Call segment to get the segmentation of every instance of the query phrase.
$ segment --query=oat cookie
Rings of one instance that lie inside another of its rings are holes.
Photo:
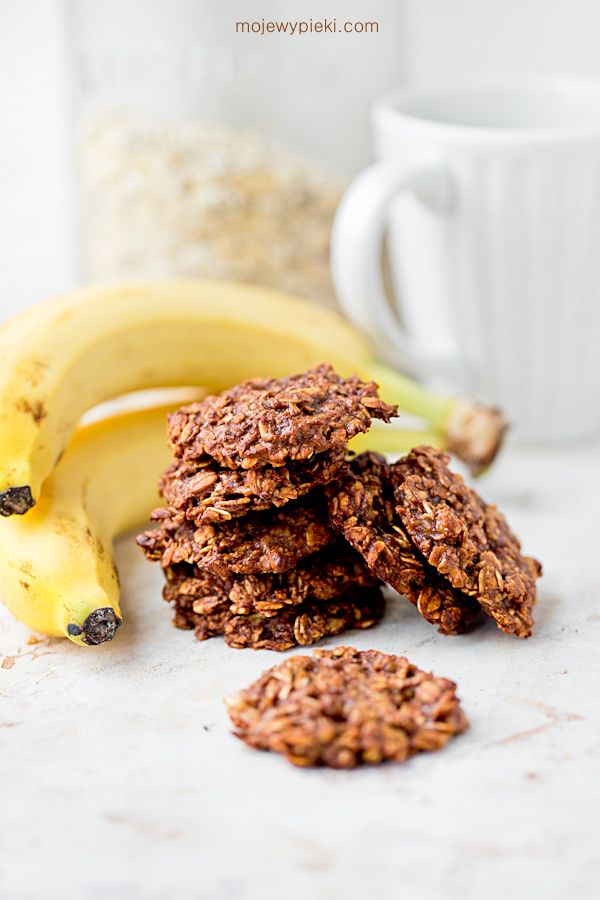
[[[226,623],[231,618],[229,598],[231,587],[231,579],[206,572],[198,572],[183,563],[164,571],[167,581],[163,589],[163,598],[174,607],[174,623],[176,627],[184,629],[196,628],[198,640],[222,634]]]
[[[385,611],[385,601],[380,589],[376,587],[368,589],[355,589],[331,602],[325,603],[309,600],[300,606],[283,609],[274,616],[267,617],[256,614],[235,617],[226,625],[224,633],[225,641],[230,647],[277,650],[282,651],[297,645],[306,646],[328,637],[353,629],[367,629],[379,622]]]
[[[158,510],[152,516],[160,522],[157,532],[146,532],[137,541],[151,559],[160,559],[162,567],[184,561],[215,572],[229,572],[244,574],[283,572],[298,564],[304,558],[322,549],[334,541],[335,534],[328,522],[326,505],[321,493],[314,493],[283,508],[254,513],[225,523],[195,527],[178,512]]]
[[[536,598],[535,580],[541,573],[541,565],[534,559],[522,555],[519,542],[496,507],[486,504],[476,492],[466,485],[462,477],[447,469],[448,456],[430,447],[418,447],[397,463],[395,493],[398,512],[412,540],[428,561],[456,588],[475,599],[496,622],[501,630],[523,638],[531,635],[533,621],[532,611]]]
[[[194,541],[200,548],[200,555],[196,561],[199,566],[215,571],[226,570],[239,574],[278,573],[291,569],[308,556],[321,550],[334,540],[334,532],[328,521],[326,505],[322,493],[313,493],[282,508],[253,513],[227,523],[201,526],[194,531]]]
[[[441,633],[454,634],[463,632],[473,623],[479,612],[479,606],[473,599],[455,590],[428,565],[411,540],[396,510],[392,480],[392,468],[381,455],[371,453],[363,453],[356,457],[336,480],[326,488],[332,524],[362,556],[373,573],[411,601],[427,621],[437,625]]]
[[[168,505],[174,509],[184,509],[187,518],[198,526],[226,521],[259,510],[282,506],[305,495],[314,488],[327,483],[335,477],[343,464],[346,454],[345,447],[319,454],[308,460],[297,462],[291,461],[285,465],[256,467],[249,469],[230,469],[222,467],[209,457],[191,462],[178,459],[167,469],[160,482],[161,493]]]
[[[151,519],[159,523],[157,528],[146,531],[136,537],[136,541],[150,561],[158,561],[163,568],[183,563],[194,564],[201,554],[201,548],[195,541],[195,528],[191,528],[182,511],[174,511],[168,508],[158,508],[152,512]]]
[[[250,746],[283,754],[288,761],[298,766],[324,765],[336,768],[352,768],[362,763],[377,764],[388,760],[400,762],[420,751],[440,750],[451,737],[466,730],[468,721],[459,704],[454,682],[423,672],[404,658],[372,650],[361,652],[349,647],[339,647],[334,650],[315,651],[311,656],[293,656],[265,672],[254,684],[226,702],[237,736]]]
[[[187,597],[191,605],[197,600],[213,597],[228,602],[233,580],[233,576],[224,575],[212,573],[184,563],[171,566],[165,570],[166,584],[164,590],[165,598],[169,603],[176,596],[180,598]]]
[[[266,616],[273,616],[285,606],[298,606],[310,599],[319,602],[329,602],[355,588],[368,588],[377,586],[378,582],[359,554],[340,539],[336,544],[305,560],[293,569],[283,573],[246,576],[224,573],[215,573],[184,562],[172,563],[166,570],[168,600],[173,599],[173,593],[185,595],[191,598],[190,602],[202,599],[206,596],[218,596],[221,600],[229,602],[234,613],[243,615],[258,612]]]
[[[365,629],[374,625],[382,618],[385,606],[383,595],[378,587],[366,590],[355,588],[332,602],[323,604],[311,599],[297,606],[285,608],[267,617],[256,612],[249,615],[238,615],[231,608],[230,603],[215,593],[192,595],[188,593],[179,593],[176,584],[165,587],[164,596],[174,607],[175,613],[174,624],[181,628],[194,629],[197,640],[204,640],[221,634],[229,646],[240,649],[247,648],[283,651],[297,645],[308,645],[316,642],[327,636],[334,635],[353,628]]]
[[[362,559],[345,541],[339,539],[335,544],[305,559],[294,568],[283,573],[241,576],[235,578],[230,593],[232,608],[240,614],[259,612],[265,615],[272,615],[285,606],[296,606],[310,599],[321,602],[329,602],[355,588],[366,588],[376,586],[377,580]]]
[[[317,454],[343,448],[354,435],[368,430],[374,417],[386,421],[397,414],[397,408],[379,399],[376,384],[362,382],[358,377],[340,378],[329,365],[325,364],[301,374],[281,379],[252,379],[218,395],[209,397],[183,408],[169,417],[169,438],[175,454],[187,460],[203,458],[207,455],[228,468],[252,468],[256,465],[280,465],[292,460],[307,460]]]

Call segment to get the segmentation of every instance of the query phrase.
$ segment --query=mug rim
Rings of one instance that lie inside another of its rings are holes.
[[[383,115],[410,126],[432,136],[480,141],[509,142],[529,142],[536,139],[561,141],[600,136],[600,78],[579,75],[538,73],[534,74],[494,74],[443,80],[431,80],[396,87],[384,93],[374,102],[373,111],[375,116]],[[463,95],[477,91],[511,90],[565,92],[594,95],[598,103],[598,121],[537,126],[472,124],[421,115],[405,108],[411,101],[423,100],[427,98]]]

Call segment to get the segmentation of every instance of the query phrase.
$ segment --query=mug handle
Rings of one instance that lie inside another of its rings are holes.
[[[432,356],[416,349],[412,340],[391,309],[384,286],[381,265],[381,252],[387,224],[387,215],[390,205],[400,192],[409,190],[435,211],[445,215],[454,205],[454,186],[450,173],[443,165],[433,161],[429,163],[414,163],[382,162],[371,165],[358,175],[345,192],[334,219],[331,243],[331,266],[333,283],[342,309],[353,324],[366,335],[385,356],[401,354],[405,364],[420,375],[434,367],[437,374],[450,373],[457,361],[450,357]]]

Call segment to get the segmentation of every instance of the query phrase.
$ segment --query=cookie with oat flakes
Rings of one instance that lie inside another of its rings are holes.
[[[288,606],[296,606],[310,599],[322,602],[330,602],[355,587],[368,588],[377,585],[378,580],[368,568],[361,557],[345,541],[338,539],[335,543],[316,554],[309,556],[292,569],[282,573],[262,574],[239,576],[234,579],[230,593],[232,608],[240,614],[259,612],[265,615],[272,615],[282,608]]]
[[[385,602],[379,587],[367,589],[354,587],[330,602],[323,603],[311,598],[296,606],[286,607],[266,615],[256,611],[246,615],[236,613],[218,584],[212,587],[210,573],[206,573],[206,578],[169,583],[164,590],[164,597],[175,609],[174,623],[178,628],[193,629],[198,640],[204,640],[221,634],[229,646],[240,649],[249,648],[283,651],[297,645],[309,645],[329,636],[354,628],[366,629],[377,623],[383,617]]]
[[[154,517],[161,517],[158,533],[144,534],[138,542],[157,557],[159,543],[163,549],[160,557],[162,566],[184,561],[215,572],[230,572],[238,574],[277,573],[291,569],[308,556],[317,552],[333,542],[335,533],[328,522],[326,505],[321,492],[314,492],[281,508],[257,512],[221,524],[205,525],[196,528],[178,513],[162,518],[163,511],[153,513]]]
[[[160,482],[161,493],[168,505],[175,509],[184,509],[187,518],[198,526],[227,521],[253,512],[273,507],[280,507],[307,494],[314,488],[327,483],[334,479],[344,463],[346,452],[345,447],[315,455],[311,459],[278,466],[269,465],[247,469],[229,469],[221,466],[209,457],[191,462],[177,458],[164,474]]]
[[[174,614],[173,624],[179,629],[195,629],[197,639],[203,640],[213,636],[222,635],[226,624],[231,618],[230,604],[228,597],[230,586],[228,579],[206,573],[200,573],[198,577],[191,577],[184,573],[177,573],[177,566],[172,570],[167,570],[167,582],[163,589],[163,597],[173,608]]]
[[[479,605],[469,597],[455,590],[428,565],[411,540],[395,508],[394,488],[392,482],[392,467],[382,456],[372,453],[363,453],[353,459],[338,478],[326,488],[331,523],[361,555],[373,573],[411,601],[426,620],[438,626],[440,632],[447,634],[462,633],[473,623],[479,612]]]
[[[430,564],[457,589],[475,599],[504,632],[524,638],[531,635],[533,622],[532,612],[536,599],[536,580],[541,574],[541,566],[535,559],[523,555],[519,542],[496,507],[488,504],[456,474],[448,469],[449,456],[435,449],[423,446],[414,449],[395,465],[395,495],[397,511],[411,539]]]
[[[384,615],[385,601],[379,586],[368,589],[355,588],[331,601],[324,603],[309,599],[299,606],[287,607],[270,616],[255,614],[234,616],[226,625],[224,631],[225,642],[232,647],[276,650],[283,651],[297,645],[307,646],[328,637],[353,629],[363,630],[374,626]]]
[[[278,379],[257,378],[183,408],[169,417],[169,439],[175,454],[186,460],[195,460],[210,456],[225,467],[247,469],[259,465],[281,465],[293,460],[308,460],[318,454],[343,448],[352,437],[369,429],[373,418],[388,421],[397,414],[397,408],[380,400],[375,382],[365,383],[357,377],[340,378],[330,365],[324,364],[303,373]]]
[[[236,736],[252,747],[279,753],[296,766],[325,766],[348,769],[363,764],[376,764],[386,761],[402,762],[419,751],[435,751],[443,748],[450,738],[467,730],[468,721],[460,706],[454,683],[418,669],[405,658],[373,650],[359,651],[349,647],[339,647],[333,650],[319,650],[308,656],[294,656],[266,671],[248,688],[226,701]]]
[[[285,572],[250,575],[238,575],[224,571],[213,572],[185,562],[175,562],[164,569],[167,582],[164,592],[165,599],[170,600],[176,595],[190,597],[190,603],[213,596],[229,603],[234,614],[245,615],[257,613],[267,617],[276,615],[282,608],[292,606],[297,607],[309,600],[322,604],[330,602],[356,588],[364,589],[377,587],[378,581],[359,555],[343,539],[338,539],[333,545],[307,558],[294,568]]]

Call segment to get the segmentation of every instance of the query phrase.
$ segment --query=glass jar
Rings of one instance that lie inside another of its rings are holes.
[[[233,279],[288,290],[329,305],[334,302],[329,272],[329,235],[334,212],[347,178],[369,158],[368,108],[374,96],[402,77],[399,48],[402,31],[398,2],[326,2],[318,9],[318,21],[377,20],[378,33],[251,33],[235,23],[252,21],[248,2],[217,3],[205,0],[73,0],[67,6],[76,91],[77,147],[81,205],[83,276],[95,280],[147,277],[190,276]],[[253,21],[310,21],[305,4],[273,1],[260,4],[260,16]]]

